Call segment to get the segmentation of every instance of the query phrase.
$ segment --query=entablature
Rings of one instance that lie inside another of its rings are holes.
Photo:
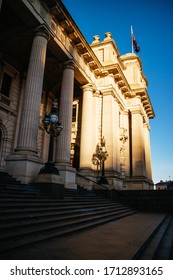
[[[77,50],[79,54],[83,59],[88,66],[91,67],[91,70],[98,68],[101,68],[101,64],[89,45],[68,12],[65,7],[61,1],[57,2],[58,1],[45,1],[50,9],[50,12],[54,19],[57,23],[62,28],[64,32],[71,42],[72,44]]]

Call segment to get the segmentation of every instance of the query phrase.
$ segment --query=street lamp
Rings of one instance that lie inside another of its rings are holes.
[[[105,142],[106,142],[104,137],[102,137],[101,141],[101,145],[97,144],[96,151],[97,152],[93,154],[93,156],[92,160],[93,164],[101,167],[101,176],[98,182],[100,184],[108,184],[108,181],[106,180],[104,167],[104,163],[108,156],[108,154],[105,146]]]
[[[44,128],[49,135],[50,133],[50,140],[49,147],[48,160],[46,164],[45,162],[45,166],[43,166],[40,170],[39,174],[55,174],[59,175],[59,173],[58,169],[54,166],[53,159],[53,154],[54,138],[60,135],[63,129],[63,128],[62,124],[58,121],[58,114],[57,116],[58,106],[57,99],[54,99],[52,106],[51,112],[50,114],[46,113],[44,118],[42,121]]]

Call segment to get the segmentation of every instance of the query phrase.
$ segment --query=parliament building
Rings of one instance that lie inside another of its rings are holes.
[[[142,70],[142,64],[139,56],[134,53],[129,53],[121,55],[113,38],[111,32],[105,32],[105,39],[101,42],[99,35],[93,36],[93,42],[89,44],[61,0],[0,0],[0,7],[0,159],[0,170],[5,171],[24,183],[31,183],[37,180],[40,171],[48,160],[50,143],[50,134],[46,132],[43,120],[46,114],[50,114],[53,104],[57,104],[57,116],[63,128],[59,136],[53,138],[53,164],[59,171],[58,179],[67,188],[75,188],[79,185],[89,189],[95,186],[103,172],[103,167],[107,187],[113,189],[153,189],[150,141],[150,128],[149,119],[154,118],[154,113],[147,89],[147,80]]]

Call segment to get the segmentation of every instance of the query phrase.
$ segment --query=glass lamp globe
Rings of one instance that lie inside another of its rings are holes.
[[[50,123],[50,116],[48,115],[46,115],[44,119],[42,121],[44,125],[44,126],[48,126]]]
[[[55,114],[51,114],[50,116],[50,120],[52,124],[54,124],[58,122],[58,116]]]
[[[58,136],[60,134],[63,129],[63,125],[62,127],[61,123],[59,123],[57,129]]]

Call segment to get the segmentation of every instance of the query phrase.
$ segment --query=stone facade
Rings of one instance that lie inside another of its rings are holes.
[[[1,16],[0,79],[0,169],[5,170],[25,183],[33,182],[37,177],[39,171],[46,161],[48,156],[49,136],[45,131],[42,124],[42,120],[46,112],[50,112],[54,97],[58,100],[58,115],[63,125],[63,130],[60,136],[54,140],[54,162],[60,173],[61,179],[65,187],[74,188],[79,184],[92,189],[92,181],[96,182],[100,174],[100,165],[93,164],[92,159],[94,153],[103,136],[105,137],[108,156],[105,162],[105,174],[110,188],[129,189],[153,189],[150,144],[150,130],[149,119],[154,117],[154,112],[147,91],[147,81],[142,71],[142,65],[139,57],[131,53],[120,56],[117,46],[110,32],[105,33],[105,38],[102,42],[98,35],[94,36],[94,41],[89,45],[61,1],[47,0],[43,1],[35,0],[3,0],[1,6]],[[92,180],[87,182],[82,176],[86,177]]]

